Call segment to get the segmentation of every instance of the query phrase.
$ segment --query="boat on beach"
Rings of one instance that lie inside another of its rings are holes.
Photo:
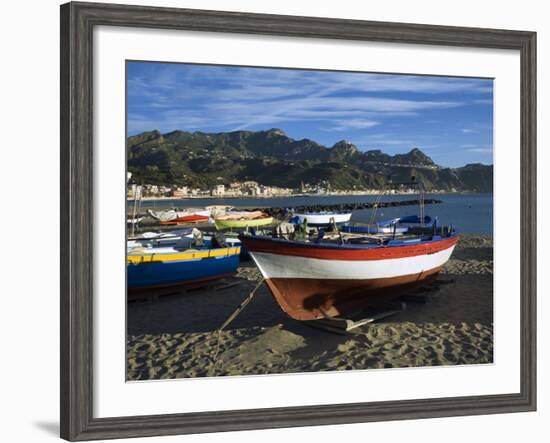
[[[205,232],[201,232],[192,228],[185,228],[164,232],[144,232],[136,236],[128,238],[127,243],[127,247],[149,247],[174,246],[178,244],[182,245],[182,239],[188,238],[190,243],[195,237],[200,236],[207,247],[209,247],[216,242],[225,244],[229,247],[240,247],[240,259],[243,260],[249,259],[248,251],[243,247],[241,242],[238,238],[238,234],[222,234],[221,240],[219,240],[221,233]],[[217,236],[218,240],[215,239]]]
[[[326,226],[332,223],[336,223],[338,225],[347,223],[351,220],[352,212],[344,212],[324,211],[321,212],[312,212],[294,213],[291,219],[291,222],[297,224],[303,224],[306,220],[309,226]]]
[[[226,205],[210,205],[205,207],[205,211],[206,210],[210,211],[211,216],[214,217],[218,215],[221,215],[232,210],[234,206]]]
[[[194,213],[192,214],[184,215],[168,221],[160,221],[159,223],[162,225],[187,224],[185,223],[204,223],[208,222],[211,218],[207,215],[203,215]]]
[[[130,294],[145,290],[170,287],[180,287],[198,285],[208,281],[225,277],[235,273],[239,264],[240,244],[226,242],[220,243],[216,238],[204,239],[201,232],[195,229],[180,236],[172,235],[147,236],[143,238],[129,240],[127,244],[127,287]]]
[[[398,295],[407,289],[433,281],[451,255],[458,241],[458,234],[448,230],[438,235],[410,235],[395,239],[391,236],[347,234],[339,232],[332,240],[293,240],[275,237],[243,235],[239,237],[260,271],[279,306],[291,317],[298,320],[311,320],[338,316],[364,308],[376,300]]]
[[[427,225],[433,222],[430,216],[426,216],[422,219],[417,215],[411,215],[409,216],[401,217],[379,222],[375,224],[359,225],[348,225],[341,227],[342,232],[372,234],[395,234],[399,235],[408,232],[411,224],[422,224]]]
[[[189,209],[180,211],[173,209],[169,209],[171,210],[159,211],[147,210],[147,213],[154,219],[162,223],[170,224],[185,223],[193,223],[205,221],[208,221],[211,215],[211,211],[207,209],[202,210],[200,209]]]
[[[230,211],[213,218],[217,229],[223,230],[224,229],[242,229],[260,227],[269,225],[273,223],[273,217],[266,214],[260,211]]]

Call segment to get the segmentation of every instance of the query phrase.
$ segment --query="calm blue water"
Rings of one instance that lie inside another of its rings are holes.
[[[433,217],[437,216],[440,224],[453,224],[458,232],[485,234],[493,235],[493,193],[487,194],[439,194],[427,195],[426,198],[440,200],[444,202],[436,205],[426,205],[425,210],[426,215]],[[175,200],[150,200],[142,202],[142,208],[154,208],[158,209],[176,207],[180,208],[191,207],[202,207],[210,205],[230,205],[236,207],[258,208],[265,207],[288,207],[352,203],[373,202],[376,198],[375,194],[366,196],[305,196],[262,198],[199,198]],[[378,209],[376,220],[381,221],[407,215],[418,214],[419,210],[418,206],[402,206],[404,207],[384,208]],[[370,220],[371,209],[353,211],[352,221],[366,223]],[[411,194],[409,195],[388,195],[383,197],[381,201],[397,201],[417,199],[419,195]]]

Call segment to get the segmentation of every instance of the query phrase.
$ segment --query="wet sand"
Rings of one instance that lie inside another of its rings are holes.
[[[289,318],[280,309],[265,286],[261,287],[252,301],[242,312],[219,336],[213,332],[231,315],[262,277],[251,262],[244,262],[236,276],[208,288],[192,290],[184,294],[161,296],[154,300],[141,300],[128,303],[128,329],[128,380],[138,380],[229,375],[244,375],[380,368],[492,363],[493,359],[493,253],[491,236],[463,235],[451,258],[438,278],[439,283],[417,293],[423,302],[406,301],[406,309],[384,319],[361,327],[353,334],[342,335],[316,329]]]

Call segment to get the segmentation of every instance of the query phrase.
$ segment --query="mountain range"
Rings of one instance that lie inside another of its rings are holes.
[[[397,182],[408,181],[414,176],[427,189],[485,192],[491,192],[493,188],[493,166],[476,163],[457,168],[442,167],[434,163],[432,159],[416,147],[404,154],[389,155],[379,150],[360,151],[353,143],[341,140],[329,148],[308,139],[295,140],[287,136],[283,130],[274,128],[266,131],[238,131],[218,133],[175,131],[163,134],[155,130],[128,137],[127,144],[128,169],[136,183],[185,186],[209,188],[216,184],[228,184],[235,181],[254,180],[264,185],[294,188],[299,188],[302,183],[328,186],[333,190],[369,189],[379,188],[389,181]]]

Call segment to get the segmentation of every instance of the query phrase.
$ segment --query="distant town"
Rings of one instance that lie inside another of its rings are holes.
[[[312,184],[302,183],[300,188],[286,188],[263,185],[255,181],[246,181],[240,182],[236,181],[231,183],[227,186],[223,184],[219,184],[209,189],[194,188],[186,186],[164,186],[149,184],[140,185],[128,184],[127,191],[127,198],[131,200],[138,199],[154,199],[171,198],[175,199],[220,197],[224,198],[263,197],[293,196],[304,195],[366,195],[379,194],[381,189],[367,189],[333,190],[328,183]],[[419,189],[407,187],[399,187],[401,188],[387,190],[388,194],[417,194]],[[449,190],[431,190],[430,193],[459,192],[455,189]],[[132,174],[128,173],[129,182]]]

